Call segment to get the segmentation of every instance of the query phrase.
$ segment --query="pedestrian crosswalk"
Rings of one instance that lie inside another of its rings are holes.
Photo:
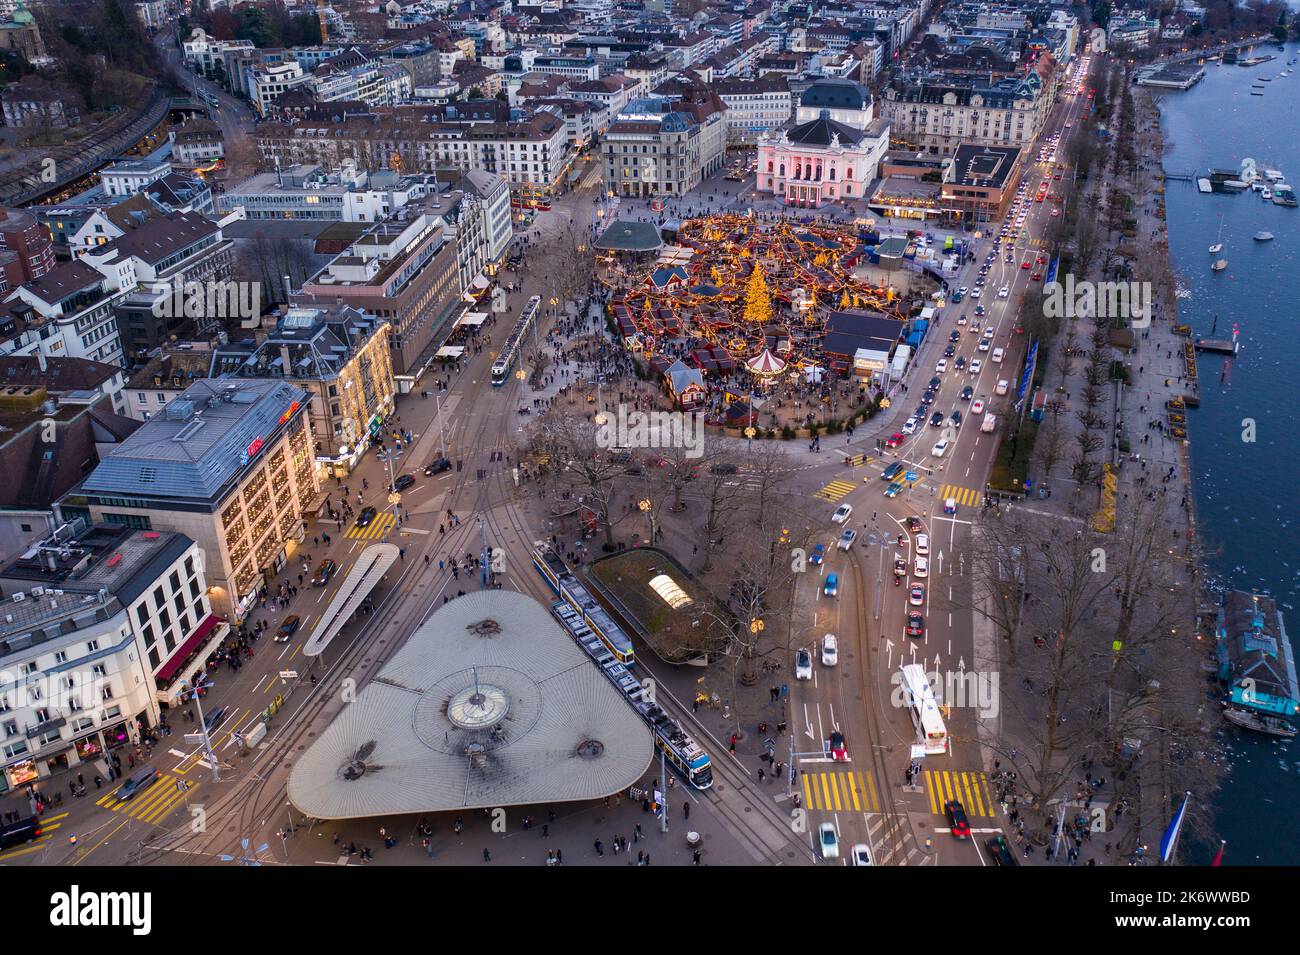
[[[985,773],[972,771],[938,771],[924,770],[923,779],[932,812],[938,815],[944,815],[944,805],[947,801],[955,799],[961,802],[969,818],[995,816],[995,806]]]
[[[802,777],[804,807],[810,810],[868,812],[880,812],[879,794],[873,774],[869,771],[841,771],[837,772],[803,772]]]
[[[940,489],[940,498],[946,501],[950,497],[955,499],[958,505],[970,507],[979,505],[983,498],[983,492],[977,490],[951,485],[943,485]]]
[[[855,489],[857,485],[850,481],[836,479],[829,483],[814,494],[815,497],[832,502],[837,502]]]
[[[364,528],[360,528],[353,525],[344,535],[347,539],[373,540],[382,538],[390,531],[395,523],[395,517],[391,512],[385,511],[377,514],[368,526]]]
[[[200,787],[196,783],[165,773],[156,782],[129,800],[124,801],[117,798],[120,787],[96,800],[96,805],[146,823],[157,823],[167,816],[179,802],[195,792]]]

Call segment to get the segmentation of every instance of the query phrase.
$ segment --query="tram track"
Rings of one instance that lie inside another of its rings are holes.
[[[863,663],[857,670],[863,702],[863,713],[866,723],[872,771],[878,783],[881,813],[883,821],[882,839],[885,843],[883,853],[873,844],[873,855],[886,864],[905,864],[916,847],[916,841],[904,811],[900,812],[893,790],[892,776],[884,751],[886,747],[883,722],[880,715],[880,695],[876,690],[880,673],[878,664],[879,642],[873,645],[870,630],[871,613],[867,603],[868,580],[856,553],[851,553],[847,562],[851,568],[856,615],[859,624],[857,636],[859,655]]]

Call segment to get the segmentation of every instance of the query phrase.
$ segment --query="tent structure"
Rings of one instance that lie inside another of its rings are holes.
[[[768,377],[777,375],[784,371],[787,366],[787,362],[772,353],[770,349],[765,348],[760,354],[746,361],[745,363],[750,372],[758,376]]]

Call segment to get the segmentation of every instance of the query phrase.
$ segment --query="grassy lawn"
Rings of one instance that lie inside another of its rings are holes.
[[[992,489],[1006,491],[1023,491],[1024,482],[1028,475],[1028,468],[1032,455],[1039,424],[1026,416],[1019,430],[1015,450],[1015,457],[1011,453],[1012,445],[1007,436],[1003,434],[992,468],[989,483]]]
[[[694,657],[714,642],[712,631],[717,625],[709,618],[703,618],[698,627],[692,625],[700,617],[698,604],[676,611],[648,586],[648,581],[659,574],[668,574],[690,596],[697,601],[702,601],[702,597],[671,563],[652,550],[632,549],[595,563],[587,571],[617,598],[647,631],[647,641],[656,655],[669,662],[678,662]]]

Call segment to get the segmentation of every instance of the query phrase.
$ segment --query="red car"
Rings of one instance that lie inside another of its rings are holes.
[[[970,827],[961,802],[956,800],[949,800],[944,804],[945,814],[950,827],[950,831],[954,838],[961,840],[970,839]]]
[[[1036,271],[1031,274],[1031,280],[1036,281],[1042,281],[1043,277],[1043,273],[1040,271]]]
[[[885,445],[889,448],[897,448],[904,440],[904,435],[900,433],[893,433],[887,440]]]
[[[845,739],[842,733],[838,731],[833,731],[830,738],[830,750],[833,761],[847,761],[848,757]]]
[[[1036,255],[1035,262],[1038,264],[1045,264],[1047,260],[1045,255],[1040,253],[1041,254]]]
[[[1031,266],[1031,262],[1027,259],[1022,262],[1020,266],[1022,270],[1028,270]]]

